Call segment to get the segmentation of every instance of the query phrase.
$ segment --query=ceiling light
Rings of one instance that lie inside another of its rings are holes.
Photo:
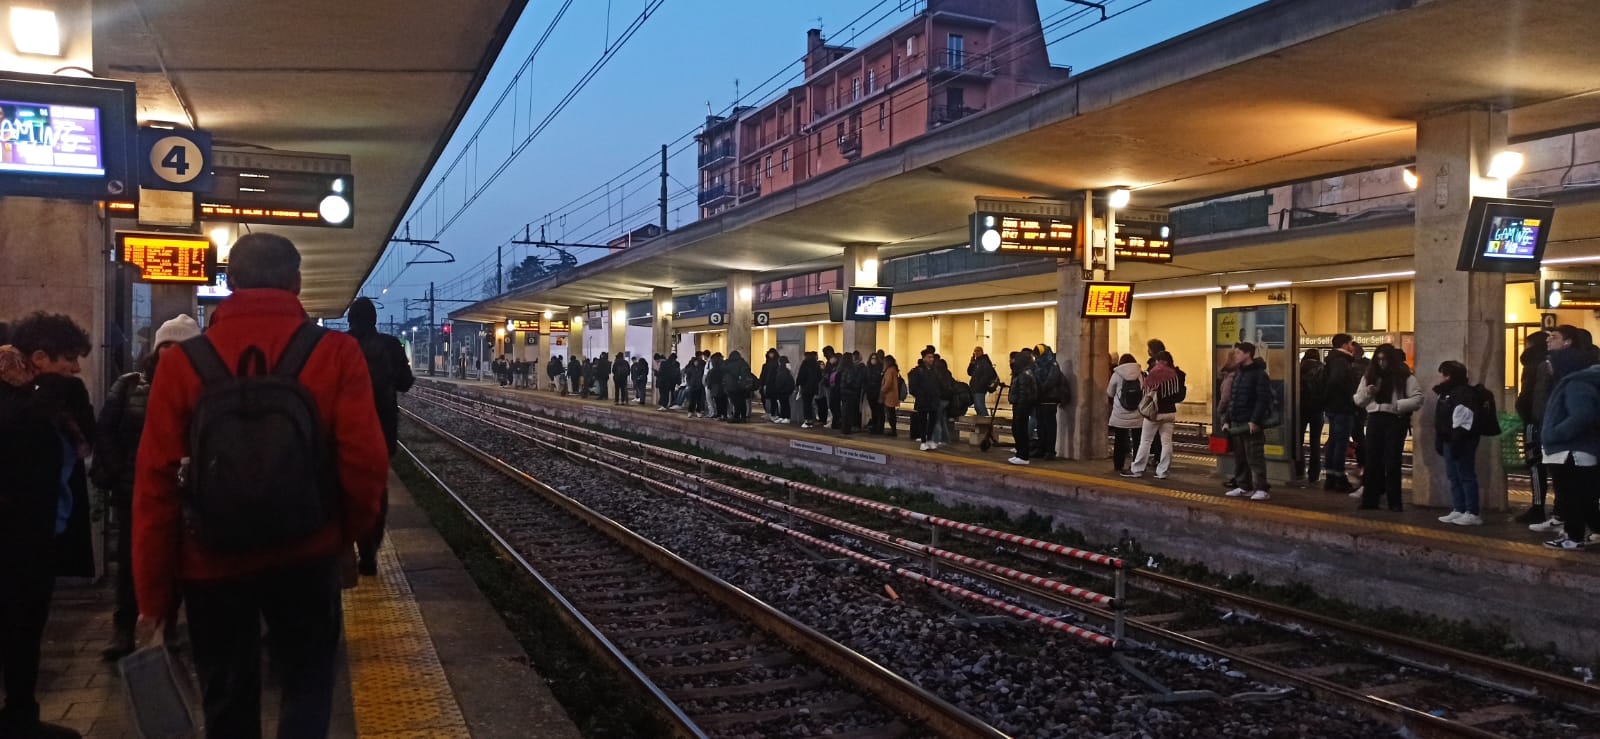
[[[753,289],[750,287],[743,287],[738,290],[738,298],[742,301],[748,301],[752,299],[753,295]]]
[[[1524,163],[1524,155],[1519,152],[1506,150],[1495,154],[1491,160],[1486,176],[1493,179],[1507,180],[1520,171]]]
[[[912,318],[939,315],[948,315],[1034,308],[1048,307],[1057,305],[1057,300],[1040,301],[986,306],[945,310],[905,313],[895,313],[896,318]]]
[[[1369,281],[1393,278],[1405,278],[1414,277],[1415,273],[1413,270],[1334,278],[1326,278],[1304,281],[1299,284],[1309,284],[1357,281]]]
[[[505,329],[506,331],[510,331],[514,330],[515,324],[514,319],[507,319]]]
[[[51,56],[61,56],[60,32],[55,11],[32,8],[12,7],[10,13],[10,24],[13,41],[18,52]]]
[[[328,223],[337,225],[346,222],[351,214],[350,202],[340,195],[329,195],[320,202],[318,213]]]
[[[553,311],[545,310],[542,315],[545,320],[549,320],[553,319]]]
[[[661,312],[664,314],[672,314],[674,311],[674,301],[668,300],[661,303]]]
[[[220,248],[228,245],[232,239],[232,233],[230,228],[223,226],[212,228],[209,234],[212,242]]]
[[[1406,186],[1411,190],[1416,190],[1419,185],[1419,178],[1415,168],[1407,166],[1402,170],[1402,178]]]
[[[1126,188],[1119,187],[1111,191],[1108,200],[1109,207],[1113,209],[1121,209],[1127,207],[1131,201],[1131,191]]]

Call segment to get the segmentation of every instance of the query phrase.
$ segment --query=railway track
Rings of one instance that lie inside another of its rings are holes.
[[[467,414],[506,433],[561,444],[566,453],[610,465],[645,466],[654,476],[673,480],[700,493],[720,495],[750,516],[804,521],[808,528],[854,537],[879,556],[908,557],[924,562],[930,571],[956,573],[963,581],[1006,593],[1008,602],[1030,609],[1071,609],[1102,625],[1103,633],[1114,640],[1124,628],[1137,642],[1162,644],[1211,656],[1259,678],[1290,686],[1318,699],[1350,705],[1375,718],[1404,727],[1421,736],[1587,736],[1581,727],[1597,719],[1600,690],[1591,684],[1306,613],[1146,571],[1131,570],[1130,582],[1145,613],[1129,617],[1118,609],[1121,591],[1108,602],[1086,601],[1070,588],[1113,590],[1117,587],[1082,567],[1082,558],[1064,557],[1039,543],[1021,544],[967,527],[931,524],[900,509],[664,448],[429,389],[418,397],[442,412]],[[1173,701],[1215,699],[1201,691],[1173,691],[1151,679],[1151,689]],[[1027,565],[1050,568],[1032,580],[1003,572]]]
[[[682,737],[806,736],[889,737],[915,736],[998,737],[1003,734],[735,588],[467,442],[414,416],[404,435],[406,453],[561,606],[592,643],[660,706],[660,713]]]

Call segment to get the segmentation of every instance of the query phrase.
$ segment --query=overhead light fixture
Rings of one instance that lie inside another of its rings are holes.
[[[230,228],[223,226],[219,226],[212,229],[209,234],[211,240],[219,249],[230,244],[232,240],[232,232]]]
[[[743,301],[748,301],[752,299],[753,295],[753,289],[750,287],[741,287],[738,292],[738,298]]]
[[[1299,284],[1310,284],[1377,280],[1395,278],[1407,278],[1416,276],[1414,270],[1394,272],[1332,278],[1325,278],[1303,281]]]
[[[515,323],[514,319],[507,319],[505,326],[505,331],[513,331],[514,329]]]
[[[61,56],[61,44],[60,31],[56,13],[52,10],[34,8],[12,7],[10,11],[10,28],[16,50],[21,53],[51,56]]]
[[[896,313],[895,318],[913,318],[940,315],[966,314],[1008,310],[1048,307],[1057,305],[1058,301],[1054,300],[1028,302],[944,310],[907,313]]]
[[[1418,188],[1420,181],[1415,167],[1410,166],[1403,168],[1402,177],[1404,184],[1411,190],[1415,190]]]
[[[503,339],[507,332],[505,328],[497,327],[495,334],[497,339]]]
[[[1513,176],[1520,171],[1524,163],[1524,155],[1519,152],[1507,150],[1496,153],[1492,158],[1486,176],[1492,179],[1506,180]]]
[[[549,320],[553,319],[553,311],[545,310],[542,315],[545,320]]]
[[[327,222],[335,225],[344,223],[351,216],[351,207],[349,201],[341,195],[335,194],[324,197],[319,205],[318,211],[320,216]]]
[[[1131,191],[1125,187],[1118,187],[1111,191],[1108,198],[1108,204],[1111,209],[1121,209],[1127,207],[1131,201]]]
[[[674,303],[672,300],[662,301],[660,309],[664,315],[671,315],[674,311]]]

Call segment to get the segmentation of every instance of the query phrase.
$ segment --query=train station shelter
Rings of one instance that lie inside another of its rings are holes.
[[[627,320],[650,324],[655,337],[637,353],[690,346],[743,351],[883,348],[903,360],[926,343],[936,344],[959,374],[973,345],[997,354],[1042,342],[1055,346],[1082,399],[1104,395],[1112,358],[1127,350],[1143,361],[1145,339],[1162,337],[1191,375],[1190,412],[1206,417],[1218,347],[1244,337],[1217,317],[1232,308],[1293,306],[1270,364],[1279,378],[1292,378],[1296,350],[1341,331],[1402,344],[1424,380],[1443,359],[1464,360],[1475,382],[1510,389],[1517,385],[1514,342],[1539,320],[1535,278],[1457,271],[1457,256],[1474,196],[1539,197],[1557,205],[1545,267],[1576,271],[1600,260],[1600,140],[1590,131],[1600,125],[1599,67],[1586,31],[1600,21],[1600,6],[1579,0],[1520,3],[1474,0],[1397,3],[1378,0],[1286,0],[1266,3],[1066,80],[1022,100],[962,118],[906,143],[559,275],[452,312],[454,320],[491,323],[546,314],[579,321],[607,315],[608,347],[621,352]],[[1127,187],[1132,208],[1165,210],[1175,231],[1171,260],[1106,263],[1090,247],[1061,259],[975,253],[969,223],[977,198],[1042,199],[1069,204],[1089,245],[1105,235],[1112,191]],[[1061,419],[1060,452],[1075,459],[1104,455],[1106,404],[1084,401]],[[827,290],[862,286],[894,288],[892,319],[874,323],[830,320]],[[1136,298],[1128,319],[1083,318],[1085,285],[1096,280],[1132,281]],[[1437,462],[1418,454],[1415,494],[1422,503],[1449,499]],[[1559,322],[1595,327],[1592,310],[1549,310]],[[1504,170],[1506,152],[1522,154],[1520,170]],[[1418,444],[1431,449],[1432,425],[1423,423]],[[708,311],[690,297],[714,294]],[[580,332],[568,351],[584,354]]]

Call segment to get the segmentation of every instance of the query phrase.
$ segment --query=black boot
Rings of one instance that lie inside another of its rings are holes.
[[[1517,517],[1514,521],[1525,524],[1542,523],[1548,519],[1544,505],[1536,504],[1530,507],[1527,511]]]

